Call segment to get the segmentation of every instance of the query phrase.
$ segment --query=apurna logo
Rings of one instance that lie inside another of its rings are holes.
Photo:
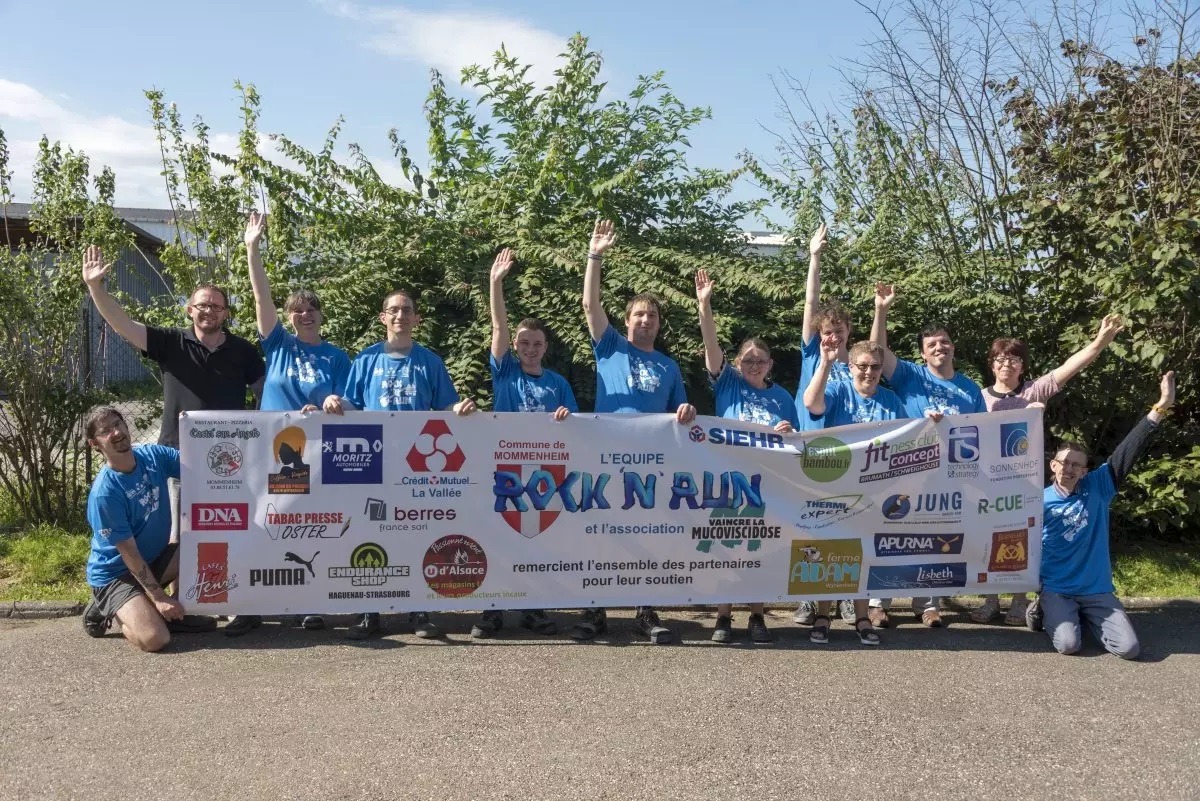
[[[366,484],[382,484],[383,458],[382,425],[348,424],[322,425],[322,483],[327,485]]]

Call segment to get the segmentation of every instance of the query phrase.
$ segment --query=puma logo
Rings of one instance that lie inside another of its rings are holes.
[[[284,557],[285,561],[301,564],[308,568],[311,576],[315,578],[315,572],[312,564],[315,560],[316,556],[321,552],[317,551],[309,560],[305,560],[293,552],[286,552]]]

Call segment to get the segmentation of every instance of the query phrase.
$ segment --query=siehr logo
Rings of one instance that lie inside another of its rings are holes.
[[[963,542],[963,533],[902,535],[879,533],[874,535],[875,556],[888,557],[918,555],[961,554]]]
[[[382,484],[383,466],[383,425],[338,424],[322,426],[322,483],[327,485],[372,484]]]
[[[699,440],[695,432],[698,426],[693,426],[689,433],[693,441],[702,442],[706,441],[715,445],[772,449],[781,449],[785,447],[782,434],[767,432],[750,431],[738,429],[714,427],[705,432],[701,429]]]
[[[191,508],[191,526],[193,531],[211,531],[215,530],[238,531],[244,531],[248,529],[248,503],[192,503]]]
[[[693,425],[689,430],[689,437],[693,442],[702,443],[707,439],[707,436],[702,428],[698,425]]]
[[[430,419],[422,428],[420,434],[406,455],[406,460],[413,472],[458,472],[463,466],[466,459],[465,454],[457,442],[447,422],[440,419]]]

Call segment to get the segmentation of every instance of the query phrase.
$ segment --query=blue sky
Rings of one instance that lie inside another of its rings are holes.
[[[867,15],[850,1],[780,0],[742,4],[704,0],[607,4],[568,2],[385,2],[381,0],[317,0],[183,3],[137,0],[115,3],[0,0],[0,124],[9,139],[18,200],[28,200],[33,147],[42,133],[81,149],[117,171],[119,205],[165,206],[143,89],[163,88],[189,121],[198,113],[212,127],[216,146],[231,145],[239,121],[234,79],[255,83],[263,98],[262,131],[283,133],[309,147],[317,146],[338,114],[346,118],[342,142],[359,142],[379,165],[388,162],[387,129],[396,127],[415,153],[423,154],[427,130],[421,113],[431,67],[455,79],[463,64],[487,62],[499,43],[547,77],[568,36],[582,31],[605,58],[604,74],[614,93],[625,94],[638,74],[665,69],[667,82],[686,104],[711,106],[714,116],[692,136],[694,166],[732,167],[741,149],[770,157],[774,138],[762,126],[777,127],[777,100],[770,78],[786,70],[810,84],[815,96],[833,105],[842,86],[836,70],[842,59],[854,56],[873,33]],[[738,194],[754,195],[749,185]]]

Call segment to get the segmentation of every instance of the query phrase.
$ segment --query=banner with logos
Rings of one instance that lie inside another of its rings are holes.
[[[1043,434],[1040,408],[1007,412],[866,424],[782,436],[763,426],[707,416],[683,427],[669,415],[574,415],[560,423],[542,414],[352,413],[342,416],[273,412],[187,412],[181,421],[182,465],[181,596],[189,612],[262,614],[696,604],[1029,591],[1037,588],[1040,551]]]

